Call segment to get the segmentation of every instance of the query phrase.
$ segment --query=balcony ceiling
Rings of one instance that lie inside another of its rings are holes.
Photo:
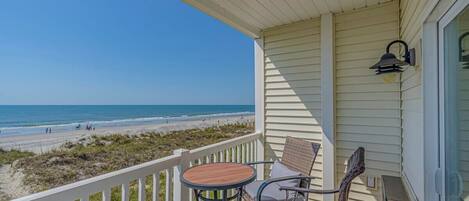
[[[254,38],[259,37],[261,31],[268,28],[276,26],[318,17],[322,14],[331,13],[339,13],[353,10],[391,1],[393,0],[183,0],[183,1],[220,20],[232,26],[246,34]]]

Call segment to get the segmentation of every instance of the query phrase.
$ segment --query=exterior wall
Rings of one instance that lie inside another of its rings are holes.
[[[263,31],[264,43],[265,67],[264,71],[265,75],[265,122],[266,152],[267,158],[276,157],[281,157],[286,135],[306,139],[320,143],[322,138],[322,130],[319,124],[321,121],[321,93],[320,78],[321,74],[320,59],[320,19],[310,20],[273,28]],[[322,149],[321,149],[314,166],[312,175],[318,177],[322,177]],[[313,180],[313,187],[317,188],[321,188],[322,184],[322,179]],[[312,195],[312,199],[321,200],[320,196]]]
[[[335,40],[336,62],[336,150],[337,183],[343,178],[347,159],[357,147],[361,146],[366,149],[366,171],[365,175],[377,178],[377,189],[370,189],[365,186],[366,177],[361,177],[354,182],[350,196],[354,200],[381,200],[380,183],[379,175],[388,175],[401,176],[401,123],[399,74],[392,74],[376,75],[369,67],[376,63],[384,52],[387,44],[399,37],[399,21],[398,2],[396,1],[365,9],[336,15],[335,24],[336,36]]]
[[[402,105],[402,150],[402,174],[408,185],[409,190],[414,193],[414,199],[423,200],[424,194],[424,170],[423,117],[422,84],[422,70],[421,43],[423,23],[425,19],[423,12],[428,0],[402,0],[400,4],[400,38],[409,44],[410,48],[416,48],[416,52],[417,58],[415,67],[409,67],[401,74],[401,87],[402,93],[401,97]]]
[[[423,154],[423,113],[421,77],[422,61],[420,43],[424,18],[423,10],[428,0],[401,0],[355,11],[335,15],[336,101],[336,148],[337,184],[343,178],[347,159],[358,146],[363,146],[367,150],[366,159],[367,170],[365,175],[378,178],[375,190],[365,187],[366,177],[357,178],[352,187],[351,198],[355,200],[381,200],[379,175],[403,176],[414,199],[423,200],[424,191]],[[320,52],[320,19],[314,19],[268,29],[263,32],[265,58],[264,81],[265,126],[267,157],[281,157],[285,136],[299,137],[318,142],[322,139],[321,119]],[[409,67],[401,74],[376,75],[368,67],[378,61],[388,43],[396,39],[401,39],[417,50],[417,67]],[[322,154],[320,153],[314,168],[313,176],[322,177]],[[313,187],[322,187],[322,179],[314,181]]]

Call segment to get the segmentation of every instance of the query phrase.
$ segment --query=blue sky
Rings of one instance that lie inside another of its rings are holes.
[[[17,0],[0,2],[0,104],[253,104],[254,97],[253,43],[251,39],[230,27],[177,0],[82,0],[78,1],[50,0]]]

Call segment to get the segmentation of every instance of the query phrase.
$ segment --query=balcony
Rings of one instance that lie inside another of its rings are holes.
[[[181,184],[180,179],[181,172],[187,168],[195,165],[202,164],[220,162],[229,162],[244,163],[254,161],[263,160],[264,156],[264,147],[261,133],[253,133],[196,149],[190,150],[179,149],[174,151],[173,155],[102,175],[31,195],[13,200],[16,201],[48,201],[52,200],[71,201],[77,200],[84,201],[88,201],[92,195],[100,194],[102,201],[110,201],[113,188],[120,188],[120,197],[122,201],[128,201],[130,197],[130,183],[137,180],[137,191],[138,201],[146,201],[147,197],[151,197],[153,201],[160,200],[171,201],[192,200],[192,192]],[[152,177],[151,194],[147,193],[146,179]],[[257,167],[258,175],[263,175],[263,167]],[[165,181],[159,181],[162,177]]]

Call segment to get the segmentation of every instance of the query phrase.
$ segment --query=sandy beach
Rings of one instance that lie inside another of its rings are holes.
[[[9,136],[4,136],[0,137],[0,147],[7,150],[14,149],[30,151],[37,153],[43,153],[59,147],[66,142],[74,142],[93,135],[100,135],[123,134],[134,135],[146,132],[165,132],[197,128],[204,128],[219,125],[238,123],[245,123],[254,122],[254,115],[238,115],[236,116],[221,116],[202,119],[198,119],[170,122],[161,124],[152,124],[132,126],[101,128],[96,128],[96,130],[91,131],[83,130],[79,130],[46,134],[21,135]]]

